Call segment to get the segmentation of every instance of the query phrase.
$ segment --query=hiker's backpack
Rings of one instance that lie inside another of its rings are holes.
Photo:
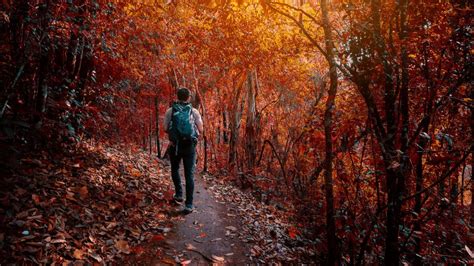
[[[174,103],[172,107],[172,112],[170,124],[169,128],[170,136],[170,140],[176,143],[181,146],[185,146],[189,145],[193,143],[197,140],[197,135],[194,123],[194,118],[192,110],[192,105],[189,103]]]

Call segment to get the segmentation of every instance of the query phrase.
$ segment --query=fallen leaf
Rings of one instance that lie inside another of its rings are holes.
[[[25,194],[26,192],[27,194],[27,190],[26,190],[22,188],[19,188],[15,190],[15,192],[17,196],[21,196]]]
[[[186,243],[185,245],[186,249],[191,250],[196,250],[196,247],[193,245],[189,243]]]
[[[470,257],[474,259],[474,254],[466,244],[465,247],[465,248],[468,253],[470,256]]]
[[[42,242],[26,242],[26,245],[41,247],[44,245]]]
[[[222,262],[226,260],[224,259],[226,258],[218,256],[214,255],[211,255],[211,257],[214,261],[218,262]]]
[[[386,169],[396,169],[400,167],[400,163],[399,163],[396,161],[392,161],[388,168]]]
[[[110,222],[106,227],[106,229],[110,230],[111,229],[117,226],[119,224],[116,222]]]
[[[73,257],[77,259],[83,259],[84,255],[84,251],[83,251],[79,249],[75,249],[73,253]]]
[[[189,260],[181,261],[180,264],[182,265],[186,265],[190,264],[192,260],[191,259]]]
[[[233,226],[226,226],[225,228],[232,231],[237,231],[237,228]]]
[[[131,247],[131,251],[136,254],[141,254],[145,252],[145,249],[141,246],[136,246],[132,248]]]
[[[170,265],[175,265],[175,260],[174,260],[170,258],[166,257],[164,258],[160,261],[162,265],[163,264]]]
[[[133,169],[131,173],[132,176],[135,177],[140,177],[142,175],[140,171],[136,169]]]
[[[39,196],[35,194],[31,194],[33,195],[31,196],[33,201],[34,201],[35,204],[39,204],[41,201]]]
[[[98,262],[102,262],[103,259],[102,258],[100,255],[93,253],[89,255],[91,256],[89,257],[91,257]]]
[[[128,254],[130,253],[130,248],[127,241],[123,240],[119,240],[115,242],[115,246],[119,251],[123,253]]]
[[[296,238],[298,234],[298,230],[293,226],[291,227],[289,227],[288,230],[288,235],[291,239],[295,239]]]
[[[89,194],[87,186],[82,186],[79,190],[79,194],[81,199],[83,199],[87,198]]]
[[[153,242],[159,242],[164,240],[165,239],[163,235],[154,235],[151,239],[150,241]]]

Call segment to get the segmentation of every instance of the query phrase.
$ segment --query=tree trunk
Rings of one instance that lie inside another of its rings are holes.
[[[228,133],[227,135],[228,130],[226,110],[225,109],[222,111],[223,127],[222,129],[223,133],[223,141],[226,145],[227,144],[229,140],[228,139]]]
[[[199,82],[198,78],[196,74],[195,66],[193,64],[193,75],[194,79],[195,95],[196,95],[195,100],[195,104],[196,108],[197,108],[201,107],[202,113],[201,113],[203,120],[205,120],[207,115],[206,108],[205,100],[201,95],[199,88]],[[203,132],[199,132],[203,137],[204,154],[203,171],[203,172],[207,172],[208,168],[208,146],[207,131],[204,129],[207,128],[207,124],[203,124]]]
[[[379,144],[383,147],[382,152],[384,159],[388,197],[387,201],[387,210],[385,254],[385,265],[399,265],[400,258],[399,249],[399,228],[401,216],[401,201],[404,184],[404,162],[398,158],[399,156],[395,147],[395,138],[397,134],[396,111],[395,106],[396,98],[393,80],[393,69],[381,30],[381,18],[380,20],[382,6],[380,0],[371,0],[372,18],[372,24],[374,37],[375,47],[383,67],[384,81],[384,105],[386,129],[386,134],[384,138],[379,138]],[[378,126],[383,127],[383,124]]]
[[[471,163],[470,176],[471,196],[471,200],[470,211],[471,215],[470,220],[471,227],[474,226],[474,183],[472,179],[472,174],[474,170],[474,149],[471,153]],[[472,107],[471,109],[471,118],[470,122],[471,126],[471,143],[474,143],[474,110]],[[474,98],[474,90],[471,90],[470,95],[471,99]]]
[[[246,133],[245,143],[247,162],[247,167],[249,170],[253,169],[255,165],[256,155],[256,109],[256,96],[255,77],[253,76],[251,70],[247,74],[247,112],[245,133]]]
[[[152,110],[152,100],[150,97],[148,100],[150,113],[149,120],[149,128],[148,132],[149,144],[149,154],[151,155],[153,152],[153,114],[151,110]]]
[[[241,84],[236,84],[234,82],[233,86],[235,90],[234,98],[231,105],[230,116],[229,126],[230,130],[229,153],[229,161],[228,159],[229,164],[234,165],[237,160],[237,147],[239,140],[239,131],[241,119],[241,104],[244,105],[240,101],[240,96],[242,87]]]
[[[156,95],[154,99],[155,118],[155,130],[156,138],[157,156],[159,158],[161,158],[161,146],[160,139],[159,114],[159,105],[158,98]]]
[[[203,171],[205,174],[208,170],[208,141],[207,136],[208,135],[204,134],[204,160]]]
[[[48,86],[47,81],[49,69],[50,40],[48,33],[48,31],[50,20],[49,10],[51,5],[49,0],[45,4],[40,6],[41,22],[40,21],[43,36],[43,41],[39,43],[40,49],[40,54],[38,80],[38,86],[36,91],[35,100],[35,111],[33,115],[33,121],[37,129],[41,128],[42,122],[46,107],[46,103],[48,95]]]
[[[327,0],[321,0],[321,8],[323,25],[325,37],[325,46],[330,70],[330,84],[324,117],[325,145],[325,184],[326,206],[326,221],[328,258],[327,264],[330,265],[340,264],[341,257],[336,232],[333,188],[333,181],[332,177],[333,171],[332,165],[333,157],[332,128],[333,122],[333,111],[335,107],[335,99],[337,92],[338,82],[336,65],[334,56],[334,44],[332,34],[332,30],[329,19],[328,2]]]

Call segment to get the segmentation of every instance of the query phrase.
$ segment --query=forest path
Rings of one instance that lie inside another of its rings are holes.
[[[248,250],[246,246],[238,237],[239,228],[241,227],[241,222],[238,215],[231,204],[216,200],[208,189],[208,185],[201,175],[195,175],[195,186],[194,201],[195,209],[193,213],[184,216],[180,211],[183,207],[177,206],[170,215],[178,217],[178,221],[170,233],[167,243],[169,244],[168,249],[165,253],[171,256],[177,261],[188,263],[195,265],[207,265],[210,263],[241,264],[248,263],[249,259],[245,253]]]
[[[182,214],[183,206],[175,203],[171,200],[174,193],[174,187],[171,181],[169,161],[159,161],[160,168],[157,174],[156,178],[163,180],[167,185],[165,194],[168,201],[162,213],[155,214],[166,220],[167,226],[160,229],[162,232],[152,237],[148,243],[138,248],[138,252],[127,259],[125,265],[221,265],[226,264],[239,265],[251,263],[249,256],[250,245],[241,239],[248,239],[248,231],[243,229],[245,223],[237,204],[220,195],[228,193],[222,191],[221,185],[215,184],[218,180],[205,175],[195,174],[194,204],[195,210],[187,215]],[[185,185],[184,176],[181,170],[183,189]]]

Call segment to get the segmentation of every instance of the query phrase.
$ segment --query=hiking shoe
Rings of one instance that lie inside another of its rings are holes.
[[[173,196],[173,201],[178,204],[182,204],[184,200],[183,201],[183,197],[181,197]]]
[[[195,210],[194,209],[191,205],[191,207],[187,206],[183,209],[182,213],[186,215],[191,213]]]

